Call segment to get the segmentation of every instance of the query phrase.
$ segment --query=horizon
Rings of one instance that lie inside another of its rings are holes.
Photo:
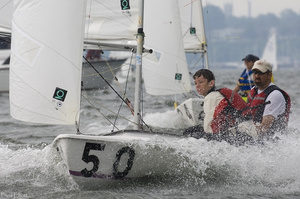
[[[260,15],[267,14],[271,13],[277,15],[275,16],[280,16],[280,15],[284,10],[288,9],[292,10],[298,14],[300,14],[300,1],[298,0],[284,0],[286,1],[278,0],[220,0],[203,0],[203,6],[212,5],[220,7],[224,12],[225,10],[230,11],[232,8],[232,15],[238,17],[246,16],[251,17],[256,17]]]

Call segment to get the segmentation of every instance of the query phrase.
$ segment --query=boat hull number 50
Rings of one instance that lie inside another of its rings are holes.
[[[112,166],[113,168],[113,176],[116,178],[124,178],[128,173],[131,169],[133,165],[133,161],[135,156],[135,151],[130,147],[127,146],[122,148],[116,153],[116,157],[114,162]],[[87,142],[85,145],[84,152],[83,150],[82,160],[87,163],[92,162],[94,167],[90,170],[85,169],[81,170],[81,174],[85,177],[91,177],[94,173],[98,171],[100,162],[98,157],[94,155],[89,155],[90,150],[93,150],[104,151],[106,144],[92,143]],[[128,158],[126,167],[123,171],[119,171],[118,168],[122,155],[126,154],[127,153],[128,154]]]

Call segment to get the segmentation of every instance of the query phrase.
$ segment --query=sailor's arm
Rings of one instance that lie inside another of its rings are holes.
[[[271,103],[266,104],[263,115],[262,121],[257,127],[257,131],[259,134],[263,134],[267,132],[272,126],[274,122],[278,117],[280,115],[285,112],[285,100],[282,94],[277,90],[271,92],[267,98],[266,101]]]
[[[233,92],[237,93],[240,89],[240,84],[241,83],[237,82],[236,86],[233,90]]]
[[[256,127],[256,131],[257,129],[258,134],[263,134],[267,132],[271,127],[275,119],[274,116],[270,115],[267,115],[263,116],[262,122],[257,126]]]

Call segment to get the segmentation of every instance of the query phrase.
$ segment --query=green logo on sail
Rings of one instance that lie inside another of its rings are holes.
[[[181,80],[182,78],[182,74],[178,73],[176,73],[175,76],[175,80]]]
[[[120,0],[121,5],[121,9],[124,10],[129,10],[130,8],[129,0]]]
[[[191,35],[196,34],[196,28],[194,27],[190,27],[190,33]]]
[[[56,87],[53,97],[53,98],[57,100],[64,101],[67,93],[67,91],[63,89]]]

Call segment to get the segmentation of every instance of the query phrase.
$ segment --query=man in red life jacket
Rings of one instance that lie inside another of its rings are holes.
[[[251,89],[250,93],[248,97],[248,106],[250,107],[249,111],[255,124],[255,128],[258,136],[272,135],[277,131],[282,131],[287,127],[288,123],[291,104],[290,98],[286,92],[279,88],[271,82],[272,74],[272,68],[271,64],[264,60],[259,60],[254,63],[253,69],[252,68],[255,87]]]
[[[247,105],[245,101],[235,92],[227,88],[224,88],[216,90],[215,87],[215,79],[214,75],[210,70],[206,69],[200,69],[193,76],[197,92],[201,95],[205,97],[204,102],[203,108],[205,116],[203,126],[196,126],[189,128],[185,130],[184,135],[191,136],[197,138],[205,138],[209,140],[223,140],[231,142],[235,139],[228,135],[228,129],[237,125],[237,120],[241,115],[242,110],[246,109]]]

